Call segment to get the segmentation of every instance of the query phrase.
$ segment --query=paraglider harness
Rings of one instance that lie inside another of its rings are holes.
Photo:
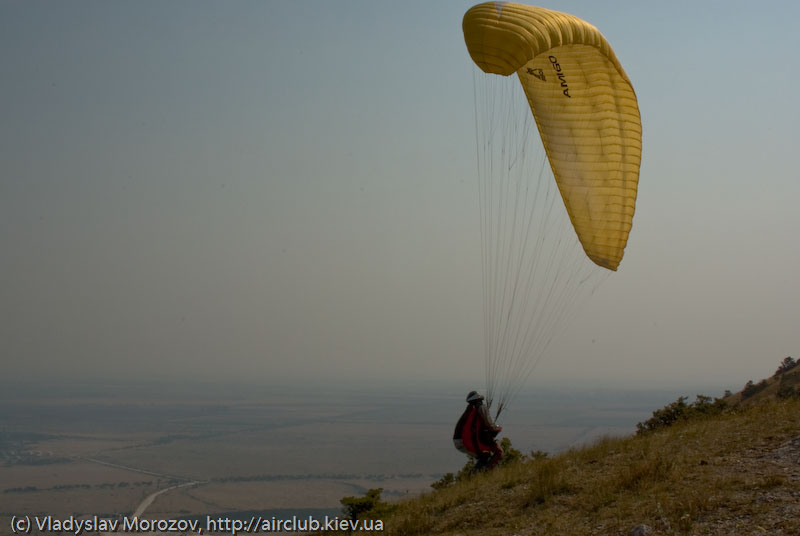
[[[496,465],[502,455],[502,449],[497,445],[495,438],[499,431],[494,431],[483,413],[481,400],[471,401],[457,422],[453,436],[454,446],[460,451],[477,460],[474,470],[478,470]]]

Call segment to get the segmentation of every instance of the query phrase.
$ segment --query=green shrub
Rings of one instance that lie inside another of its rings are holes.
[[[784,358],[779,367],[775,372],[775,376],[785,373],[794,368],[799,363],[795,359],[790,356]]]
[[[717,415],[721,413],[727,408],[727,404],[724,400],[697,394],[695,402],[691,404],[686,403],[687,397],[683,396],[661,409],[654,411],[651,418],[643,422],[637,423],[637,434],[640,434],[662,428],[668,427],[677,422],[702,416]]]
[[[742,391],[742,401],[753,396],[765,389],[768,385],[767,381],[763,380],[756,385],[752,380],[747,382],[747,383]]]

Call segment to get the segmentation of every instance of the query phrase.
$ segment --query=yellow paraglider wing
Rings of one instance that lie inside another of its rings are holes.
[[[517,72],[537,124],[547,156],[571,221],[586,254],[595,264],[615,271],[623,256],[634,214],[641,157],[641,121],[636,97],[631,83],[607,41],[594,26],[572,15],[514,3],[491,2],[475,6],[466,13],[463,24],[466,45],[473,60],[483,71],[507,76]]]

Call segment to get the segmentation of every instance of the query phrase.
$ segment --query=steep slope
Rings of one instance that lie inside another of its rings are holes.
[[[386,534],[395,535],[626,535],[659,535],[684,534],[725,535],[747,534],[800,535],[800,398],[778,399],[765,388],[757,400],[736,405],[719,416],[695,416],[661,429],[624,438],[606,438],[589,447],[571,450],[555,457],[525,461],[469,478],[396,506],[391,514],[381,514]],[[781,383],[777,376],[769,381],[769,389]],[[791,373],[792,382],[800,370],[799,366]]]

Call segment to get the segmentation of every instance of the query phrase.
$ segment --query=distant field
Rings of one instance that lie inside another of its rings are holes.
[[[125,487],[118,487],[125,482],[121,480],[117,486],[110,488],[94,487],[87,489],[71,489],[38,491],[33,493],[15,493],[2,495],[2,510],[0,514],[8,516],[15,514],[68,516],[72,514],[77,515],[129,515],[137,505],[148,495],[158,489],[152,484],[139,485],[140,483],[134,482]]]
[[[187,510],[197,513],[247,511],[289,510],[302,508],[321,509],[339,509],[338,498],[351,495],[359,495],[371,487],[384,487],[384,497],[391,499],[414,495],[429,488],[430,479],[396,479],[380,482],[361,480],[325,480],[311,482],[304,480],[276,482],[257,482],[213,483],[193,488],[179,490],[159,497],[154,503],[148,513],[154,516],[172,517],[188,514]],[[338,500],[331,501],[332,496]]]

